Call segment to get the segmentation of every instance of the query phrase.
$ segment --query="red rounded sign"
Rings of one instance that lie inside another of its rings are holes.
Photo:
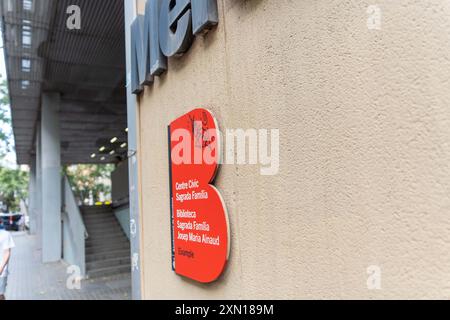
[[[216,120],[208,110],[202,109],[196,109],[172,122],[169,128],[170,143],[171,195],[172,237],[172,248],[173,266],[176,273],[182,276],[204,283],[209,283],[217,280],[224,270],[229,257],[230,247],[230,235],[228,217],[225,204],[218,190],[212,185],[220,165],[221,153],[221,139]]]

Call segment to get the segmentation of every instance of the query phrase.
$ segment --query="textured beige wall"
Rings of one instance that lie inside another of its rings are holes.
[[[371,1],[327,0],[219,0],[220,26],[204,38],[198,38],[189,53],[179,59],[170,60],[170,70],[140,97],[141,151],[143,294],[146,299],[180,298],[302,298],[450,298],[450,2],[442,0],[377,0],[383,14],[381,31],[368,30],[366,10]],[[229,210],[232,234],[232,254],[226,273],[216,284],[199,285],[179,277],[171,271],[167,137],[167,125],[179,116],[199,106],[211,108],[223,128],[277,128],[281,130],[281,164],[279,176],[271,177],[259,176],[259,166],[224,166],[217,181]],[[370,291],[367,287],[367,268],[370,264],[382,267],[382,291]]]

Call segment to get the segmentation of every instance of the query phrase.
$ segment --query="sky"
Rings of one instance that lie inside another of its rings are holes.
[[[17,168],[16,161],[16,156],[14,150],[12,152],[8,153],[6,157],[0,161],[0,166],[2,166],[14,169],[15,168]],[[0,32],[0,47],[3,49],[0,49],[0,70],[1,80],[6,79],[6,69],[4,55],[2,36],[1,31]],[[12,130],[11,126],[10,125],[4,126],[6,125],[2,125],[3,129],[8,130]],[[12,143],[14,142],[13,140]]]

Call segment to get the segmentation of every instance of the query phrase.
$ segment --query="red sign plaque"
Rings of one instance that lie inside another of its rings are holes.
[[[225,204],[219,192],[213,185],[214,180],[219,169],[221,156],[221,139],[217,123],[210,111],[203,109],[196,109],[172,122],[169,127],[169,146],[171,201],[172,245],[172,262],[174,271],[179,275],[189,278],[202,283],[210,283],[218,279],[223,272],[229,257],[230,249],[230,234],[228,217]]]

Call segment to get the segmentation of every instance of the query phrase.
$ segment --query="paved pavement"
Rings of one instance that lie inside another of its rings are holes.
[[[68,266],[63,262],[48,264],[41,264],[41,252],[37,246],[37,240],[36,236],[31,236],[25,233],[15,233],[13,235],[16,246],[13,250],[10,265],[10,273],[6,295],[7,299],[12,300],[126,300],[130,299],[131,291],[131,282],[130,275],[122,275],[114,277],[92,280],[82,280],[80,290],[73,290],[67,289],[66,283],[69,276],[66,272]]]

